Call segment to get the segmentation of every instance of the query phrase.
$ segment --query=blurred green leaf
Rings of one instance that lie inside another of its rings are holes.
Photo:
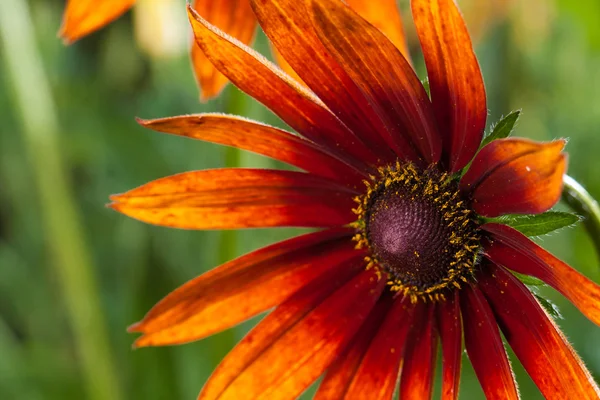
[[[513,130],[515,125],[519,118],[521,110],[516,110],[503,117],[496,123],[491,126],[490,133],[483,140],[480,147],[483,147],[493,141],[499,139],[507,138]]]
[[[547,234],[559,229],[574,225],[582,219],[577,215],[572,213],[555,211],[549,211],[544,213],[535,215],[511,215],[490,219],[486,219],[486,222],[490,222],[501,223],[512,227],[527,236],[539,236]]]

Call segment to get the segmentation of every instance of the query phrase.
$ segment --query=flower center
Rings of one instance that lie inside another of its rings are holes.
[[[461,287],[461,282],[466,282],[473,274],[479,249],[479,235],[476,214],[466,206],[460,195],[457,182],[448,175],[432,168],[422,171],[410,164],[398,164],[392,167],[380,168],[378,177],[374,177],[367,184],[367,193],[356,199],[359,205],[355,212],[360,216],[357,225],[359,232],[355,237],[357,248],[369,247],[370,254],[367,258],[368,266],[386,274],[390,289],[411,297],[413,302],[420,298],[424,300],[444,299],[444,292]]]

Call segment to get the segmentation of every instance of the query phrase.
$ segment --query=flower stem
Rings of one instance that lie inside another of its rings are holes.
[[[35,41],[32,21],[26,0],[1,0],[0,5],[0,35],[2,55],[8,75],[7,82],[13,85],[14,105],[21,121],[24,142],[35,178],[46,244],[52,256],[52,263],[60,284],[81,367],[81,374],[86,386],[87,398],[101,400],[106,399],[117,400],[122,398],[110,347],[93,271],[93,266],[86,245],[76,203],[67,176],[58,141],[59,124],[50,88]]]
[[[598,256],[600,259],[600,207],[598,203],[583,186],[570,176],[565,175],[563,179],[564,184],[563,193],[563,199],[573,210],[584,217],[584,226],[589,234]]]
[[[239,247],[237,230],[222,230],[220,236],[218,246],[218,260],[219,265],[229,261],[238,256]],[[247,99],[245,94],[236,88],[230,86],[228,101],[225,107],[227,113],[233,115],[245,115],[247,108]],[[215,351],[213,353],[213,362],[217,365],[223,357],[234,345],[236,341],[234,330],[230,330],[220,333],[216,339]],[[241,153],[237,148],[233,147],[223,147],[224,155],[224,163],[226,168],[235,168],[240,167],[241,161]]]

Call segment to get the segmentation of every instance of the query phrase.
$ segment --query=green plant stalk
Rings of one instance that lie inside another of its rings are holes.
[[[46,242],[53,258],[52,263],[60,283],[69,321],[73,334],[88,398],[100,400],[117,400],[122,398],[110,347],[93,271],[93,266],[87,249],[77,208],[60,153],[58,140],[59,124],[49,85],[35,41],[32,21],[26,0],[1,0],[0,5],[0,35],[2,55],[13,91],[15,109],[21,120],[24,143],[34,173]]]
[[[220,236],[218,246],[218,260],[219,265],[234,259],[238,254],[239,243],[237,230],[222,230]],[[244,115],[247,111],[247,96],[242,92],[236,88],[229,86],[228,100],[225,105],[225,109],[228,114],[235,115]],[[229,330],[221,333],[216,340],[215,352],[213,354],[213,362],[216,366],[225,354],[235,345],[236,339],[234,329]],[[224,163],[226,168],[235,168],[240,167],[241,161],[241,154],[240,150],[234,147],[224,147]]]
[[[600,261],[600,207],[598,203],[583,186],[570,176],[565,175],[563,179],[564,186],[562,198],[574,211],[584,217],[583,223],[592,241]]]

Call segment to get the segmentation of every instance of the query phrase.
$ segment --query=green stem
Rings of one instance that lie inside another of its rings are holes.
[[[576,212],[584,217],[583,223],[589,235],[596,250],[598,256],[600,259],[600,207],[598,203],[589,193],[586,189],[570,176],[565,175],[563,180],[564,184],[563,193],[563,200]]]
[[[234,230],[223,230],[220,235],[218,246],[218,263],[221,264],[231,260],[238,256],[239,240],[238,232]],[[228,101],[225,107],[227,114],[242,116],[247,112],[247,96],[236,88],[230,86]],[[216,341],[215,351],[213,355],[215,365],[219,363],[224,355],[232,348],[236,341],[234,329],[223,332],[215,339]],[[235,168],[240,167],[241,161],[241,153],[237,148],[231,147],[224,147],[224,163],[226,168]]]
[[[109,343],[90,256],[87,250],[77,207],[59,150],[59,124],[49,85],[40,55],[36,46],[30,13],[26,0],[0,0],[0,33],[2,58],[6,64],[9,82],[13,85],[14,104],[21,120],[24,142],[35,177],[46,244],[53,257],[52,263],[60,283],[81,367],[81,373],[86,386],[88,398],[102,400],[106,399],[117,400],[122,398]]]

